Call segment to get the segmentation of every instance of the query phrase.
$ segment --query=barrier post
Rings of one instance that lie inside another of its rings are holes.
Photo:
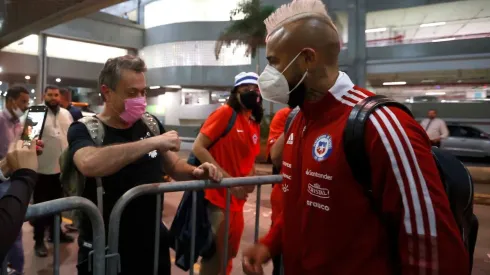
[[[120,257],[118,256],[119,242],[119,229],[122,213],[129,202],[140,196],[148,194],[157,194],[171,192],[218,188],[226,188],[238,186],[242,186],[270,184],[282,181],[282,175],[271,175],[269,176],[260,176],[237,178],[226,178],[220,183],[216,183],[206,180],[199,180],[178,182],[147,184],[137,186],[127,191],[116,203],[110,215],[108,234],[108,254],[114,257],[108,258],[107,273],[109,275],[117,275]],[[228,203],[227,211],[229,211],[229,200]],[[191,266],[191,270],[193,270],[193,266]]]
[[[97,207],[90,200],[80,197],[68,197],[40,203],[28,207],[25,220],[47,216],[56,215],[55,222],[58,221],[58,224],[55,224],[55,235],[56,235],[56,226],[58,229],[58,236],[55,237],[55,247],[59,245],[59,231],[60,227],[59,220],[59,213],[76,209],[83,211],[87,215],[91,222],[93,235],[93,246],[94,256],[93,265],[94,275],[105,275],[105,228],[103,219]],[[59,249],[57,249],[58,257],[55,250],[55,257],[54,261],[59,263]],[[56,245],[56,241],[58,241],[58,245]],[[59,271],[59,264],[58,266],[58,273]],[[55,273],[56,271],[56,265],[55,267]]]
[[[53,228],[54,236],[52,236],[54,245],[53,267],[53,274],[55,275],[59,275],[60,273],[60,225],[61,221],[60,218],[60,214],[56,214],[54,217],[54,221]]]
[[[256,199],[256,210],[255,223],[254,242],[255,243],[257,243],[258,242],[259,230],[260,209],[261,201],[261,185],[259,185],[257,186]]]

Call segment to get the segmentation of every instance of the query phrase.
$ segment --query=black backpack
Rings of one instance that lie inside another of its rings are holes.
[[[470,174],[464,165],[455,157],[451,154],[436,147],[432,147],[432,153],[440,174],[450,205],[453,215],[460,231],[463,242],[470,256],[470,272],[473,264],[473,257],[479,225],[477,217],[473,214],[473,205],[474,185]],[[371,114],[377,109],[383,106],[393,106],[401,109],[413,117],[412,113],[405,105],[387,97],[381,95],[377,95],[360,100],[353,108],[349,116],[344,130],[343,145],[347,161],[357,182],[361,184],[373,207],[379,215],[381,220],[384,221],[384,217],[380,214],[378,203],[373,200],[372,193],[371,172],[370,170],[369,159],[366,153],[364,138],[365,125]],[[299,111],[299,108],[295,108],[290,114],[287,120],[285,129],[286,134],[292,122]]]

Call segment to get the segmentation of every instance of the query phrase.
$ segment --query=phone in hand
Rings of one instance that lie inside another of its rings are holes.
[[[38,105],[29,107],[27,115],[25,121],[23,130],[21,135],[21,139],[25,141],[31,141],[36,138],[41,139],[47,115],[47,106]]]

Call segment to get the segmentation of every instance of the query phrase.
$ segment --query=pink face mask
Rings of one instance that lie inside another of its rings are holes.
[[[137,98],[133,98],[125,99],[124,104],[125,102],[125,110],[120,114],[120,118],[126,122],[127,124],[132,125],[141,118],[144,113],[145,113],[147,104],[146,102],[146,98],[144,97],[135,97]]]

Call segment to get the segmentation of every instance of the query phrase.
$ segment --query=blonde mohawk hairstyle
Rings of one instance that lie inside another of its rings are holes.
[[[280,7],[272,14],[268,18],[264,20],[266,27],[268,35],[277,29],[290,22],[295,21],[302,18],[309,17],[313,17],[322,18],[325,20],[335,28],[331,19],[327,12],[327,9],[324,3],[320,0],[293,0],[290,4],[285,4]]]

